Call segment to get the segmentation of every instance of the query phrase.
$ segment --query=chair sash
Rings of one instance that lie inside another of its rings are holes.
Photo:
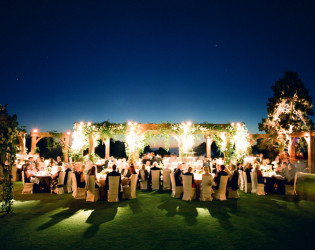
[[[249,193],[250,193],[252,184],[247,182],[247,175],[245,171],[243,171],[244,188],[244,192]]]
[[[160,184],[160,170],[151,170],[152,184],[152,190],[159,190]]]
[[[108,202],[117,202],[119,201],[118,197],[119,187],[119,182],[120,176],[108,176]]]
[[[140,185],[140,189],[143,190],[147,190],[148,188],[148,180],[145,180],[145,170],[140,170],[139,173],[140,171],[141,180]]]
[[[22,173],[23,187],[22,194],[33,194],[33,187],[34,183],[25,183],[25,178],[24,174],[25,174],[23,170]]]
[[[212,197],[213,190],[212,189],[212,176],[202,176],[202,181],[200,189],[200,200],[203,201],[212,201],[213,198]]]
[[[72,196],[76,199],[85,199],[85,188],[78,188],[77,186],[77,182],[75,173],[73,173],[71,174],[72,182],[72,189],[73,191]]]
[[[194,188],[192,188],[192,176],[190,175],[182,175],[183,185],[183,196],[182,200],[190,201],[194,199],[195,199],[196,195],[196,189]]]
[[[63,171],[59,172],[58,182],[57,187],[54,191],[58,194],[64,194],[64,188],[63,190],[64,184],[65,172],[61,172]]]
[[[169,169],[164,169],[163,172],[163,190],[169,190],[171,189],[171,185],[170,178],[171,170]]]
[[[172,194],[171,197],[176,198],[180,198],[180,197],[183,192],[183,186],[176,186],[175,177],[173,171],[170,175],[171,179],[172,190]]]

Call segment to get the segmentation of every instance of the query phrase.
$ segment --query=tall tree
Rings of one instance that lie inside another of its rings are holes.
[[[288,134],[295,132],[309,131],[313,129],[314,125],[309,116],[314,115],[313,109],[312,98],[309,94],[309,90],[305,88],[304,84],[296,72],[288,71],[284,71],[284,77],[275,82],[275,84],[271,87],[273,91],[273,97],[268,98],[267,108],[268,118],[263,118],[261,123],[259,123],[259,130],[270,134],[272,139],[278,140],[279,150],[282,150],[288,146],[289,139]],[[274,140],[269,140],[269,143],[274,142]]]

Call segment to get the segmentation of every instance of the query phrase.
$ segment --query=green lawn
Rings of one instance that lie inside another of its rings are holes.
[[[199,248],[224,249],[265,249],[286,248],[293,249],[314,248],[315,244],[314,236],[315,222],[315,202],[290,199],[282,196],[268,196],[260,197],[240,192],[240,199],[236,200],[205,202],[194,201],[187,202],[171,198],[169,192],[137,191],[137,199],[124,201],[115,204],[102,201],[93,203],[73,199],[71,194],[59,195],[43,194],[21,195],[22,183],[15,183],[14,188],[15,197],[14,208],[14,214],[0,218],[0,235],[1,249],[16,249],[20,248],[29,249],[63,249],[67,248],[74,249],[88,248],[123,249],[137,248],[142,249],[195,249]]]

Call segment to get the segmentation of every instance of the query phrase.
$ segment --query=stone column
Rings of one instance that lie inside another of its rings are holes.
[[[109,158],[110,156],[110,138],[106,138],[105,143],[105,158]]]

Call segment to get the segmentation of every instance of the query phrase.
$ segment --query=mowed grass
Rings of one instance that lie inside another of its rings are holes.
[[[0,218],[0,249],[95,249],[100,248],[111,249],[229,249],[312,249],[315,244],[314,232],[315,224],[315,206],[314,202],[272,195],[261,197],[240,192],[240,199],[235,200],[204,202],[196,201],[188,202],[171,198],[169,191],[137,191],[137,199],[122,201],[118,203],[108,203],[104,201],[88,203],[83,200],[74,200],[70,194],[59,195],[43,194],[21,194],[22,182],[14,183],[14,214]]]

